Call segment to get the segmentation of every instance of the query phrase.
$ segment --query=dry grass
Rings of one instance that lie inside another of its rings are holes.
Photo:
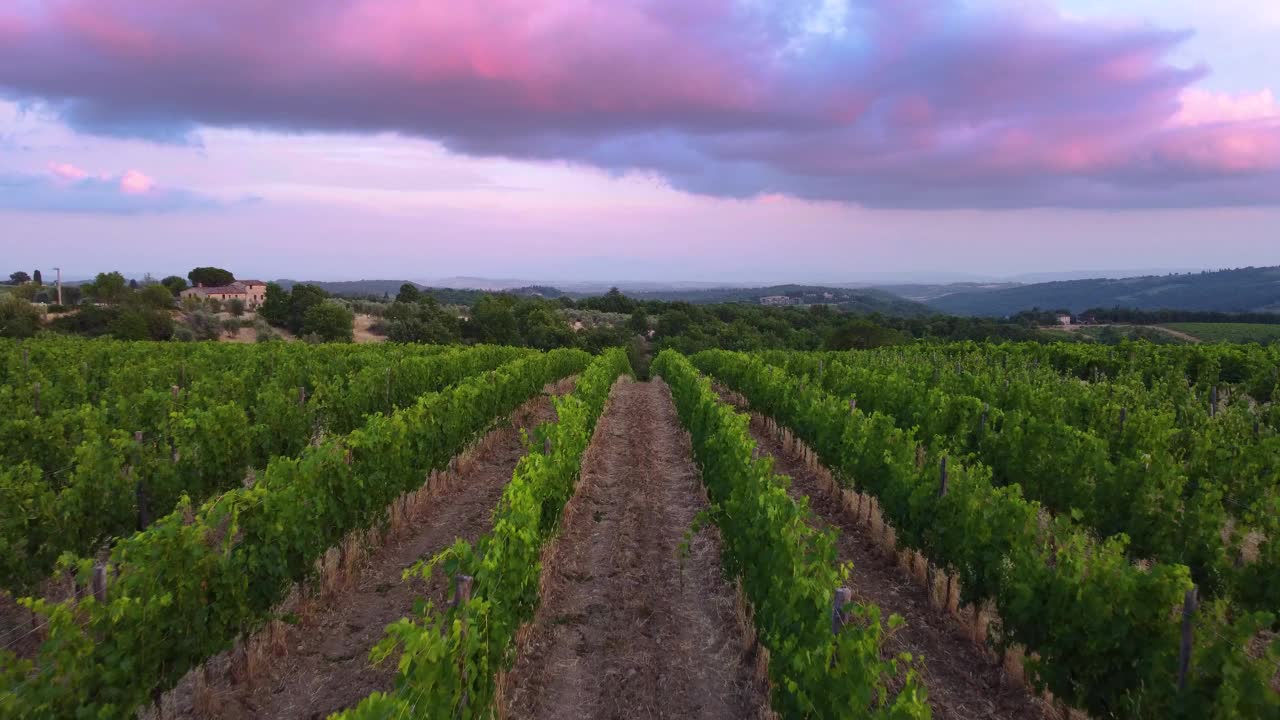
[[[386,336],[373,332],[371,328],[380,319],[373,316],[365,314],[356,314],[354,320],[353,331],[354,341],[357,343],[372,343],[387,342]]]

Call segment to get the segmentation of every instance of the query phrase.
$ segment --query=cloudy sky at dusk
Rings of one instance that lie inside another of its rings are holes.
[[[459,274],[543,279],[837,281],[875,273],[966,273],[993,275],[1085,269],[1209,268],[1280,263],[1280,5],[1273,0],[787,0],[481,0],[7,0],[0,4],[0,253],[5,271],[60,265],[73,277],[108,269],[165,274],[207,264],[227,266],[242,276],[425,279]]]

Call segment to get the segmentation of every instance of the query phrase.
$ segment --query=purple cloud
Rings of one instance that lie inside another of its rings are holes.
[[[1193,86],[1206,70],[1175,67],[1166,59],[1187,33],[1068,20],[1046,9],[1014,3],[983,10],[963,1],[850,0],[833,12],[822,2],[765,4],[716,0],[492,0],[451,4],[413,0],[191,0],[158,4],[149,0],[48,0],[28,10],[0,10],[0,91],[45,102],[80,131],[182,142],[202,125],[298,130],[393,131],[435,139],[459,153],[579,162],[616,171],[649,170],[689,192],[726,196],[777,194],[891,207],[1163,207],[1280,204],[1280,110],[1267,94],[1258,111],[1240,115],[1232,98],[1208,103]]]

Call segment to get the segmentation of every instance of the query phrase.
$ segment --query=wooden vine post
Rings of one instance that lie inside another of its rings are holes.
[[[1211,388],[1210,395],[1210,417],[1216,417],[1217,412],[1219,395],[1218,394],[1218,388],[1216,385]]]
[[[460,709],[467,708],[469,701],[468,695],[467,656],[466,649],[468,630],[465,611],[460,614],[461,621],[460,634],[460,643],[462,651],[459,655],[460,684],[462,689],[461,696]],[[467,575],[458,575],[455,579],[455,590],[453,602],[455,610],[464,606],[470,601],[474,578]]]
[[[935,596],[936,578],[933,566],[923,554],[919,553],[920,558],[925,563],[926,589],[930,605],[935,604]],[[940,462],[940,478],[938,496],[939,500],[946,496],[948,489],[947,457],[943,456]],[[948,577],[947,598],[943,609],[950,605],[950,581]]]
[[[307,394],[305,386],[300,386],[298,389],[298,404],[300,408],[304,407],[306,402]]]
[[[838,636],[848,621],[848,617],[843,608],[852,601],[852,590],[845,587],[840,587],[835,590],[831,612],[831,626],[833,636]],[[831,660],[832,666],[837,661],[833,654]]]
[[[105,604],[106,600],[107,582],[106,563],[101,560],[97,560],[94,564],[91,584],[93,597],[97,602]]]
[[[1193,617],[1198,604],[1198,589],[1194,586],[1185,593],[1181,633],[1181,644],[1177,678],[1179,691],[1185,689],[1190,667],[1191,655],[1193,643]]]
[[[139,478],[135,485],[135,496],[137,508],[138,531],[145,530],[151,523],[151,514],[148,495],[143,480]],[[136,452],[135,461],[132,471],[138,476],[142,475],[136,471],[136,467],[141,461],[143,435],[142,431],[135,431],[134,436],[134,441],[136,445]]]
[[[833,600],[831,615],[832,634],[837,636],[848,621],[847,615],[844,611],[844,607],[852,601],[852,590],[845,587],[841,587],[836,589]]]

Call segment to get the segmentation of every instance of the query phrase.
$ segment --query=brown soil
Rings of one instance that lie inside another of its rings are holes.
[[[755,685],[746,640],[739,624],[735,590],[721,574],[719,533],[703,531],[694,540],[682,568],[676,551],[695,516],[708,503],[667,388],[662,382],[623,382],[617,385],[584,462],[577,494],[566,509],[561,536],[549,551],[543,571],[542,603],[520,646],[522,651],[504,685],[502,709],[507,718],[744,718],[757,716],[768,701]]]
[[[896,558],[887,557],[879,542],[843,508],[840,501],[828,495],[820,478],[802,460],[792,457],[756,416],[751,424],[751,432],[761,452],[773,456],[775,472],[792,477],[789,493],[798,500],[807,496],[817,524],[837,529],[839,559],[854,564],[849,580],[856,601],[878,604],[885,619],[894,613],[903,617],[907,624],[890,636],[886,648],[894,653],[907,652],[926,661],[921,675],[927,689],[929,702],[936,720],[1021,719],[1049,717],[1046,705],[1027,691],[1021,681],[1007,677],[998,661],[976,645],[956,618],[932,605],[926,591],[902,567]]]
[[[8,651],[14,653],[17,657],[29,659],[34,658],[44,637],[43,629],[47,626],[47,621],[19,605],[17,599],[7,591],[0,591],[0,651]]]
[[[248,682],[242,682],[244,673],[226,654],[209,663],[214,675],[209,694],[192,688],[194,672],[167,702],[164,717],[206,715],[219,718],[320,718],[357,704],[373,692],[392,690],[396,668],[394,658],[377,667],[369,664],[369,651],[384,637],[386,625],[413,614],[415,601],[424,597],[440,605],[449,595],[439,576],[428,586],[419,579],[404,581],[401,574],[421,559],[430,558],[460,538],[472,542],[491,529],[492,512],[524,451],[519,432],[555,419],[550,397],[542,394],[513,414],[513,422],[491,432],[468,463],[460,463],[456,478],[431,500],[426,513],[369,557],[348,589],[302,604],[297,625],[281,625],[283,638],[272,640],[278,657],[267,659]],[[556,394],[572,390],[571,380],[556,386]],[[193,710],[196,695],[205,713]]]
[[[1136,328],[1144,328],[1164,333],[1192,344],[1198,344],[1204,342],[1199,338],[1181,331],[1159,325],[1147,325],[1113,324],[1101,323],[1103,324],[1061,326],[1063,325],[1046,326],[1041,329],[1056,330],[1067,332],[1074,332],[1084,328],[1093,328],[1114,327],[1124,330]]]

